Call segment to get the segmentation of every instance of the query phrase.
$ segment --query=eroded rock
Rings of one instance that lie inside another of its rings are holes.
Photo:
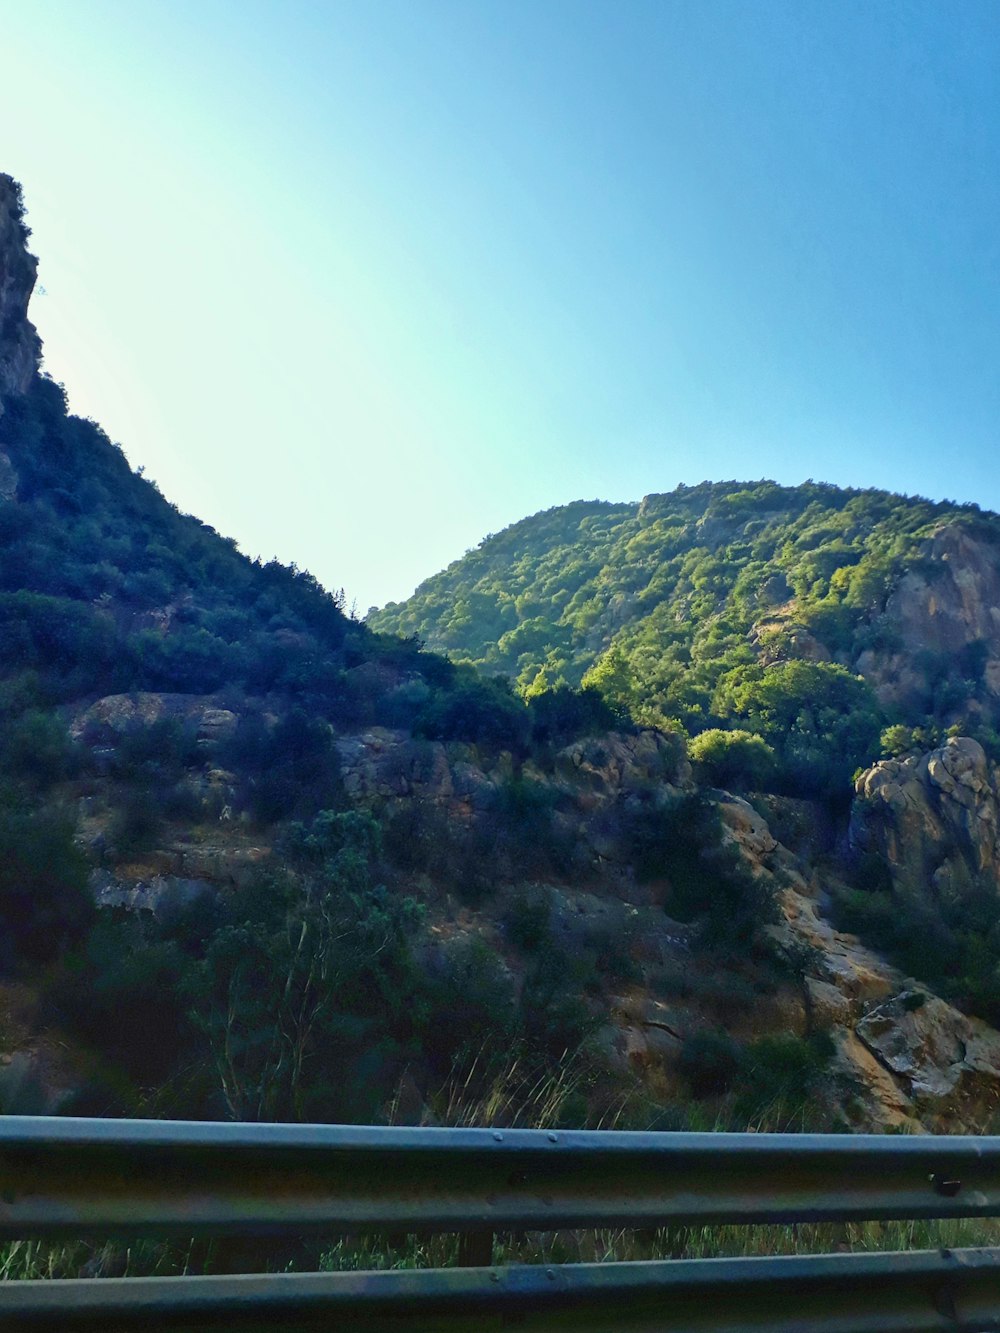
[[[932,1114],[958,1110],[966,1116],[974,1112],[982,1119],[1000,1103],[1000,1034],[979,1020],[960,1013],[949,1004],[922,989],[908,988],[867,1013],[856,1025],[856,1034],[867,1048],[896,1079],[919,1110]]]
[[[1000,890],[1000,845],[998,839],[1000,781],[996,767],[989,763],[981,746],[969,737],[957,737],[924,756],[882,761],[858,777],[850,828],[851,843],[858,851],[876,854],[886,865],[895,885],[904,889],[924,891],[933,885],[956,887],[974,877],[985,876]]]
[[[98,700],[77,715],[70,723],[69,730],[74,739],[84,739],[95,743],[116,741],[133,729],[168,720],[195,727],[198,741],[215,742],[226,739],[235,731],[238,721],[236,713],[220,706],[209,697],[177,693],[137,692],[106,696]]]
[[[20,193],[14,180],[8,175],[0,174],[0,416],[3,411],[3,398],[25,394],[38,369],[41,346],[36,330],[27,317],[28,306],[36,281],[37,261],[27,250],[27,231],[21,218]]]
[[[759,869],[779,845],[772,834],[766,820],[747,802],[740,798],[728,794],[718,804],[724,842],[740,849],[754,869]]]

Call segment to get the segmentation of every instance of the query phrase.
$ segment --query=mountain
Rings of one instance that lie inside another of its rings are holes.
[[[479,547],[420,585],[413,597],[369,616],[372,628],[417,636],[432,649],[490,672],[507,674],[527,696],[558,683],[591,684],[623,712],[648,721],[678,723],[692,736],[712,728],[750,728],[778,748],[791,786],[843,785],[857,766],[878,756],[880,732],[890,725],[915,729],[934,740],[951,726],[972,731],[995,753],[1000,692],[1000,518],[976,507],[812,483],[790,488],[766,482],[705,483],[623,505],[583,501],[540,513],[485,539]]]
[[[706,486],[630,506],[572,505],[514,526],[423,588],[428,620],[399,607],[361,625],[305,571],[247,559],[233,542],[171,505],[94,423],[71,416],[61,388],[39,372],[39,342],[26,314],[36,270],[17,184],[0,180],[0,1109],[235,1118],[501,1120],[507,1123],[973,1129],[984,1123],[1000,1092],[1000,934],[993,925],[1000,884],[1000,772],[993,762],[995,518],[971,510],[822,487]],[[520,673],[523,694],[492,675],[503,668]],[[466,661],[421,648],[418,635]]]

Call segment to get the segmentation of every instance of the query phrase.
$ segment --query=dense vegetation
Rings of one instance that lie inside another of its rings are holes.
[[[552,734],[569,734],[610,720],[597,697],[564,690],[533,711],[501,684],[484,680],[395,636],[380,636],[344,613],[344,594],[330,595],[304,570],[244,558],[233,542],[169,504],[92,422],[69,416],[60,386],[39,377],[27,397],[12,400],[0,420],[0,446],[17,476],[17,501],[0,505],[0,727],[5,749],[38,752],[35,735],[28,746],[18,736],[55,705],[101,694],[139,690],[241,694],[295,705],[336,725],[404,725],[432,738],[483,740],[516,748]]]
[[[865,649],[890,647],[895,628],[884,614],[888,595],[904,569],[920,566],[923,539],[944,520],[967,525],[1000,542],[1000,520],[970,507],[810,483],[797,487],[732,482],[683,487],[632,506],[583,501],[546,511],[485,539],[478,548],[422,584],[408,602],[389,605],[368,620],[373,628],[403,632],[482,670],[509,675],[528,698],[562,683],[591,685],[623,716],[681,727],[691,735],[724,728],[757,735],[776,752],[769,780],[790,790],[843,791],[854,768],[879,754],[879,734],[889,724],[938,726],[955,720],[948,710],[970,692],[968,663],[938,663],[934,687],[918,716],[887,717],[855,666]]]
[[[343,614],[342,599],[326,594],[309,574],[272,562],[263,566],[240,555],[234,543],[169,504],[94,424],[68,415],[60,387],[39,377],[26,398],[11,400],[0,422],[0,449],[8,456],[17,478],[17,502],[0,506],[0,668],[7,678],[6,699],[49,704],[99,691],[145,689],[208,692],[233,685],[257,692],[292,690],[317,710],[348,717],[372,705],[373,689],[360,690],[350,672],[385,655],[388,668],[422,669],[417,652],[396,641],[384,643]]]
[[[482,753],[540,760],[574,736],[609,729],[616,717],[596,691],[562,687],[528,702],[503,684],[358,623],[306,572],[246,559],[230,541],[170,505],[93,423],[69,416],[60,386],[38,377],[27,396],[10,400],[0,421],[0,447],[16,478],[17,496],[0,507],[0,981],[31,981],[47,1018],[81,1043],[95,1061],[74,1105],[85,1111],[365,1119],[379,1113],[406,1069],[420,1069],[426,1087],[477,1061],[479,1081],[494,1076],[494,1055],[519,1052],[525,1068],[540,1070],[582,1040],[594,1021],[584,994],[624,957],[597,944],[571,967],[554,947],[520,985],[486,944],[460,937],[444,948],[434,942],[406,880],[427,873],[467,902],[479,901],[507,877],[559,869],[567,854],[548,803],[512,775],[474,831],[451,828],[431,811],[379,821],[353,811],[341,783],[335,736],[376,723],[409,731],[426,742],[477,743]],[[276,847],[278,856],[238,893],[169,899],[157,916],[93,907],[91,872],[143,859],[169,839],[218,820],[223,802],[235,833]],[[140,698],[147,691],[179,702],[152,723],[137,714],[123,732],[97,720],[71,733],[68,724],[100,696]],[[185,714],[183,700],[201,697],[225,704],[240,721],[230,735],[207,743]],[[80,843],[78,805],[96,801],[104,813],[91,846]],[[218,800],[205,774],[217,765],[227,794]]]
[[[694,733],[689,752],[701,781],[740,788],[803,786],[830,794],[876,746],[884,719],[867,684],[843,663],[760,653],[747,629],[803,566],[789,544],[816,552],[819,498],[793,493],[800,528],[771,517],[754,540],[746,513],[776,502],[773,488],[716,488],[747,549],[717,528],[709,546],[654,552],[669,518],[648,501],[638,518],[608,506],[575,506],[542,518],[556,524],[572,513],[583,567],[522,555],[523,595],[494,590],[496,606],[515,606],[537,647],[503,633],[476,661],[454,662],[356,621],[305,572],[246,559],[233,544],[169,504],[94,424],[69,417],[59,386],[42,379],[0,419],[0,445],[17,475],[17,501],[0,506],[0,727],[1,975],[41,977],[45,1013],[92,1051],[97,1061],[79,1109],[251,1117],[367,1117],[379,1113],[406,1070],[418,1070],[426,1088],[472,1066],[480,1083],[495,1076],[495,1058],[513,1053],[539,1076],[588,1039],[609,986],[636,980],[637,941],[617,926],[565,942],[543,889],[497,900],[501,886],[586,878],[550,789],[524,778],[522,764],[545,765],[572,738],[650,721]],[[666,806],[652,794],[625,808],[615,835],[628,848],[637,880],[660,886],[669,915],[695,927],[699,948],[727,975],[714,1007],[795,982],[802,965],[776,954],[767,930],[777,911],[769,890],[722,847],[715,808],[696,796]],[[417,803],[376,820],[353,811],[341,785],[335,734],[375,723],[407,729],[415,738],[509,752],[509,776],[468,829]],[[92,867],[143,858],[173,829],[220,814],[204,770],[214,762],[226,774],[228,814],[278,849],[277,863],[236,894],[177,899],[155,915],[94,910],[86,880]],[[822,1068],[817,1046],[743,1044],[711,1031],[693,1036],[682,1060],[692,1098],[727,1098],[736,1123],[774,1096],[785,1103]],[[98,722],[72,740],[65,723],[96,697],[145,691],[223,700],[240,719],[234,732],[206,749],[182,714],[105,735]],[[939,510],[864,495],[844,501],[856,510],[859,562],[835,567],[887,578]],[[427,881],[474,909],[493,902],[520,976],[484,941],[461,935],[442,948],[408,886]],[[872,621],[829,560],[826,581],[798,585],[797,616],[853,650]],[[85,859],[67,802],[97,790],[113,812]],[[618,579],[631,581],[647,618],[630,618]],[[647,586],[670,589],[656,606],[634,583],[646,560]],[[692,526],[706,496],[680,498]],[[507,664],[518,668],[520,692],[495,670]],[[609,558],[624,541],[634,568]],[[562,647],[545,646],[551,623]]]
[[[799,992],[807,959],[777,941],[776,878],[755,874],[724,834],[717,800],[686,785],[685,745],[701,784],[843,798],[851,769],[884,747],[905,747],[944,722],[950,665],[923,717],[888,717],[856,669],[858,653],[886,642],[885,596],[931,526],[946,517],[995,533],[993,518],[878,493],[731,484],[680,490],[633,506],[574,504],[517,524],[364,626],[303,570],[246,559],[233,543],[168,503],[93,423],[69,416],[60,386],[37,375],[26,395],[5,400],[0,434],[0,987],[31,989],[41,1022],[74,1041],[86,1064],[68,1107],[89,1112],[355,1120],[390,1115],[393,1096],[415,1079],[420,1103],[482,1105],[512,1063],[524,1087],[559,1085],[565,1067],[606,1071],[608,1002],[632,987],[698,1003],[700,1014],[681,1039],[674,1105],[642,1104],[636,1124],[804,1122],[827,1078],[831,1046],[822,1031],[731,1034],[755,999]],[[421,796],[400,780],[357,803],[348,795],[337,740],[376,724],[409,734],[391,742],[473,779],[466,800]],[[602,775],[616,727],[659,757],[595,815],[600,852],[580,834],[597,796],[558,777],[573,762]],[[173,859],[220,844],[246,851],[262,854],[240,881],[176,869]],[[612,884],[634,890],[655,930],[681,931],[664,953],[642,933],[628,895],[590,914],[581,899]],[[154,907],[94,906],[94,884],[121,891],[153,879],[165,890]],[[604,1114],[584,1095],[561,1100],[551,1119],[574,1124]],[[228,720],[218,735],[203,733],[194,719],[206,705]],[[0,1110],[18,1108],[11,1078],[0,1077]],[[881,909],[880,885],[855,911]]]

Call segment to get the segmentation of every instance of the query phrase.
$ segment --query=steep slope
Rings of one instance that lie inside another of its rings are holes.
[[[0,413],[3,397],[25,393],[35,375],[39,352],[37,333],[27,318],[27,308],[35,283],[37,264],[27,249],[28,232],[23,219],[23,205],[20,188],[10,177],[0,174]]]
[[[835,735],[840,766],[871,744],[883,717],[873,687],[816,651],[783,660],[776,645],[805,641],[788,617],[812,609],[818,635],[837,578],[790,593],[785,583],[817,549],[814,502],[837,509],[827,489],[756,496],[763,544],[733,487],[712,490],[709,507],[729,498],[729,523],[696,517],[705,495],[635,507],[589,504],[554,511],[487,542],[494,582],[518,568],[521,628],[544,639],[558,603],[567,673],[575,680],[618,634],[594,672],[602,691],[536,687],[527,701],[465,667],[353,621],[308,573],[247,560],[229,540],[171,506],[94,424],[71,417],[59,387],[38,374],[38,340],[26,317],[34,275],[17,187],[0,177],[0,300],[3,310],[0,460],[0,1109],[307,1119],[482,1114],[598,1122],[627,1104],[632,1123],[980,1127],[1000,1092],[999,1036],[948,1001],[997,1017],[987,979],[995,957],[957,955],[936,996],[825,919],[830,903],[880,907],[885,886],[864,887],[837,811],[771,790],[747,800],[713,785],[741,781],[771,752],[760,736],[743,742],[744,766],[695,750],[693,772],[680,733],[628,721],[659,648],[627,641],[632,603],[664,571],[668,592],[645,626],[688,653],[662,654],[675,687],[711,693],[784,748],[785,776]],[[927,607],[928,568],[905,560],[945,511],[858,496],[858,561],[846,571],[904,559],[882,608],[902,627],[893,643],[861,634],[872,607],[845,598],[844,642],[889,666]],[[954,568],[961,604],[941,598],[958,538],[975,543],[985,580],[992,557],[964,515],[951,516],[935,537],[945,573],[933,587],[941,653],[953,653],[988,612],[988,593]],[[506,605],[494,590],[460,608],[473,653],[494,666],[513,651],[479,614]],[[874,809],[857,817],[857,847],[893,875],[891,819]],[[660,549],[680,510],[700,535],[697,559]],[[927,820],[922,864],[941,865],[955,819]],[[620,551],[650,566],[629,597]],[[984,692],[993,677],[990,645],[975,648]],[[801,552],[785,556],[797,513]],[[738,590],[760,585],[745,613]],[[563,573],[567,545],[579,569]],[[956,860],[951,889],[966,885]]]
[[[295,703],[331,721],[406,723],[445,699],[458,677],[451,666],[396,638],[379,636],[343,613],[343,593],[331,595],[307,572],[272,561],[263,565],[242,555],[234,542],[191,515],[180,514],[93,422],[69,415],[61,388],[38,371],[41,344],[26,315],[37,263],[28,252],[20,189],[9,177],[0,175],[0,679],[0,725],[25,712],[103,694],[139,690],[206,694],[224,688]]]
[[[540,514],[511,526],[421,585],[406,603],[389,605],[369,618],[371,627],[416,635],[430,647],[512,677],[529,693],[559,681],[594,683],[612,701],[640,716],[676,719],[692,734],[713,726],[746,726],[768,733],[768,711],[781,713],[773,738],[786,740],[804,706],[830,691],[830,706],[859,713],[855,736],[842,740],[849,766],[873,757],[878,731],[885,725],[995,727],[1000,711],[1000,518],[977,508],[810,483],[798,487],[730,482],[686,487],[627,506],[580,502]],[[865,680],[861,691],[845,683],[844,672]],[[787,708],[767,695],[788,693]]]
[[[148,1107],[176,1075],[181,1055],[205,1077],[214,1046],[194,1018],[196,990],[208,1010],[209,955],[236,929],[266,930],[247,901],[225,896],[236,885],[257,891],[270,943],[258,960],[264,976],[280,966],[286,920],[313,912],[313,887],[325,902],[337,878],[339,935],[328,944],[389,925],[396,933],[395,965],[410,957],[408,898],[386,905],[375,894],[377,823],[345,824],[353,851],[335,877],[288,850],[269,871],[261,867],[295,822],[346,811],[334,731],[389,723],[459,740],[527,743],[533,722],[524,704],[397,638],[377,635],[344,614],[342,603],[302,570],[249,560],[210,527],[173,507],[94,423],[69,415],[61,388],[39,373],[39,342],[26,314],[35,275],[19,187],[0,176],[0,841],[0,1053],[59,1047],[28,1031],[29,993],[37,1003],[36,1024],[58,1021],[89,1048],[101,1107]],[[375,969],[385,993],[377,1002],[358,985],[337,1022],[389,1042],[390,1013],[409,997],[406,982]],[[162,940],[144,910],[151,878],[179,912],[203,913],[189,931]],[[179,1110],[219,1112],[219,1077],[212,1092],[192,1090],[171,1103]],[[274,1036],[273,1013],[259,1013],[243,1049],[256,1054]],[[299,879],[282,879],[283,865],[298,867]],[[140,907],[121,921],[118,904]]]

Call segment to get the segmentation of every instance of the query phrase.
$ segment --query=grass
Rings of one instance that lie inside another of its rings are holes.
[[[1000,1246],[1000,1219],[734,1226],[673,1226],[638,1229],[598,1229],[496,1234],[493,1241],[492,1264],[550,1264],[782,1255]],[[456,1266],[460,1255],[457,1235],[357,1237],[307,1243],[236,1240],[164,1242],[149,1240],[130,1245],[119,1242],[54,1244],[19,1240],[0,1246],[0,1281],[33,1278],[181,1275],[241,1271],[362,1271]],[[565,1059],[555,1071],[539,1075],[518,1059],[505,1068],[491,1068],[482,1055],[464,1064],[429,1100],[424,1119],[429,1123],[459,1127],[486,1126],[537,1128],[644,1128],[657,1111],[636,1089],[610,1105],[594,1101],[594,1074],[582,1057]],[[775,1122],[754,1124],[759,1131],[789,1128],[777,1112]],[[390,1124],[398,1119],[399,1099],[386,1108]]]
[[[918,1221],[739,1226],[668,1227],[640,1230],[618,1229],[564,1231],[515,1235],[499,1234],[494,1240],[492,1259],[493,1265],[585,1263],[812,1254],[840,1252],[882,1252],[1000,1245],[1000,1222],[989,1219],[964,1219],[955,1221]],[[458,1240],[456,1236],[408,1237],[391,1246],[376,1238],[341,1241],[323,1252],[319,1266],[325,1271],[348,1271],[453,1267],[458,1261]]]

